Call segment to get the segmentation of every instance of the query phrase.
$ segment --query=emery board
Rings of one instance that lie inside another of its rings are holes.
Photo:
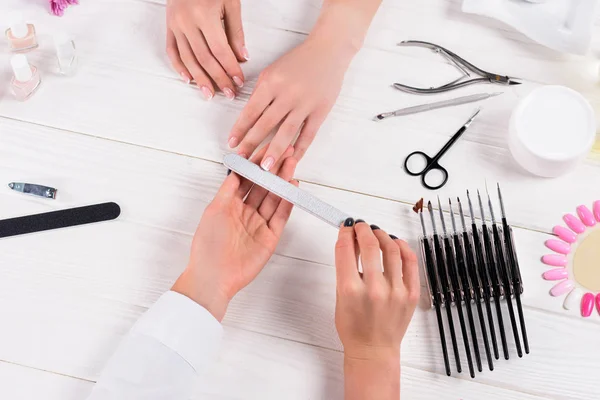
[[[236,154],[231,153],[224,156],[224,165],[232,171],[269,191],[329,224],[339,229],[345,220],[350,216],[307,192],[300,189],[270,172],[262,170],[259,166]]]
[[[86,224],[111,220],[116,219],[120,214],[120,207],[115,203],[103,203],[81,207],[61,210],[45,213],[0,220],[0,238],[20,235]]]

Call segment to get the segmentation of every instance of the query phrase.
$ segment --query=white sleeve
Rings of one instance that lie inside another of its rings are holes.
[[[171,291],[164,294],[135,324],[106,365],[88,400],[139,400],[155,400],[160,399],[185,400],[189,398],[194,387],[197,375],[215,361],[222,336],[222,328],[219,322],[205,309],[184,295]]]

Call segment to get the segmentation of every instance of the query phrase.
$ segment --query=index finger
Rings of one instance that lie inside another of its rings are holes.
[[[359,275],[358,268],[357,246],[355,238],[354,221],[352,218],[348,218],[340,229],[335,249],[335,254],[336,274],[338,286],[354,282],[359,282],[361,279]]]
[[[416,255],[405,241],[400,239],[396,239],[394,240],[400,249],[402,261],[402,272],[404,284],[409,293],[419,294],[420,289],[420,280],[418,268],[418,261]]]

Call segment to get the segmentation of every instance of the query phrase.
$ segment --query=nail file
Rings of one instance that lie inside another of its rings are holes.
[[[115,203],[105,203],[56,211],[2,220],[0,220],[0,238],[56,229],[86,224],[111,220],[116,219],[120,214],[120,207]]]
[[[309,193],[300,189],[270,172],[262,170],[259,166],[236,154],[227,154],[224,158],[224,165],[232,171],[273,193],[287,201],[333,226],[339,228],[346,219],[351,216],[328,204]]]

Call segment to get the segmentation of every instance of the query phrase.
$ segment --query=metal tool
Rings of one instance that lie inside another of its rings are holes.
[[[474,353],[477,366],[479,372],[482,372],[482,365],[474,319],[471,305],[473,297],[472,285],[469,278],[467,270],[460,236],[457,231],[455,217],[451,201],[449,198],[449,204],[452,226],[452,236],[454,247],[456,260],[456,264],[460,279],[464,295],[464,302],[467,313]]]
[[[224,165],[241,176],[264,188],[269,191],[329,224],[339,229],[342,223],[351,216],[343,212],[319,199],[311,194],[300,189],[273,174],[263,170],[259,166],[236,154],[231,153],[224,156]]]
[[[456,260],[450,240],[450,237],[447,233],[443,211],[439,197],[438,198],[438,208],[442,227],[445,252],[448,270],[453,290],[455,304],[458,313],[460,326],[466,353],[470,375],[473,379],[475,376],[471,352],[467,332],[462,306],[463,300],[461,283],[459,281]]]
[[[496,311],[502,346],[505,359],[509,360],[509,355],[501,307],[500,301],[502,294],[502,284],[500,281],[496,263],[494,256],[494,248],[492,244],[486,222],[482,200],[478,189],[477,193],[480,209],[482,224],[482,234],[486,257],[486,266],[489,271]]]
[[[424,240],[424,256],[426,264],[426,270],[429,282],[432,288],[433,304],[435,308],[439,331],[445,368],[447,376],[451,376],[451,372],[448,353],[445,338],[441,309],[443,302],[442,294],[439,288],[437,275],[435,272],[435,267],[433,257],[424,222],[422,208],[419,212],[420,219],[422,227]]]
[[[452,137],[436,155],[432,157],[421,151],[415,151],[409,154],[406,158],[404,164],[405,171],[412,176],[421,176],[421,181],[424,187],[431,190],[435,190],[444,186],[448,180],[448,171],[438,163],[441,158],[467,130],[481,110],[479,108],[469,119]],[[431,171],[437,171],[442,174],[442,182],[437,185],[431,185],[427,183],[427,177]],[[419,171],[411,171],[409,167],[409,163],[411,159],[416,161],[416,159],[421,159],[425,161],[425,166]]]
[[[438,87],[422,88],[418,88],[398,83],[394,83],[394,87],[399,90],[410,93],[421,94],[433,94],[445,92],[475,84],[484,83],[504,85],[518,85],[522,83],[516,78],[510,77],[488,72],[479,68],[452,52],[438,45],[432,43],[421,41],[409,41],[400,42],[397,46],[413,46],[427,48],[441,55],[445,58],[463,74],[457,79],[448,83]],[[472,73],[477,78],[467,79],[465,78],[471,78]]]
[[[443,108],[457,106],[485,100],[489,98],[503,94],[501,91],[496,93],[484,93],[465,96],[448,100],[445,100],[433,103],[409,107],[390,112],[379,114],[373,118],[374,121],[378,121],[392,117],[409,115]]]
[[[487,314],[490,333],[495,359],[499,359],[499,353],[490,301],[492,295],[492,291],[490,277],[487,269],[485,265],[484,249],[479,236],[478,228],[475,221],[474,213],[469,191],[467,189],[467,197],[469,205],[471,220],[471,224],[473,243],[473,248],[475,249],[476,263],[483,293],[484,302]]]
[[[488,337],[482,306],[481,304],[484,298],[484,294],[476,265],[476,259],[467,229],[462,204],[459,197],[457,199],[462,227],[462,234],[463,238],[466,262],[470,286],[473,291],[474,299],[477,309],[486,355],[489,370],[493,371],[494,367],[490,349]]]
[[[17,182],[12,182],[8,184],[9,188],[15,191],[40,197],[55,199],[57,193],[57,189],[41,185],[25,183]]]
[[[529,346],[525,323],[521,300],[521,290],[522,290],[520,273],[517,261],[516,252],[512,237],[512,230],[507,222],[503,200],[499,184],[497,186],[501,212],[505,247],[508,261],[509,275],[513,283],[513,290],[518,311],[524,349],[526,354],[529,354]]]

